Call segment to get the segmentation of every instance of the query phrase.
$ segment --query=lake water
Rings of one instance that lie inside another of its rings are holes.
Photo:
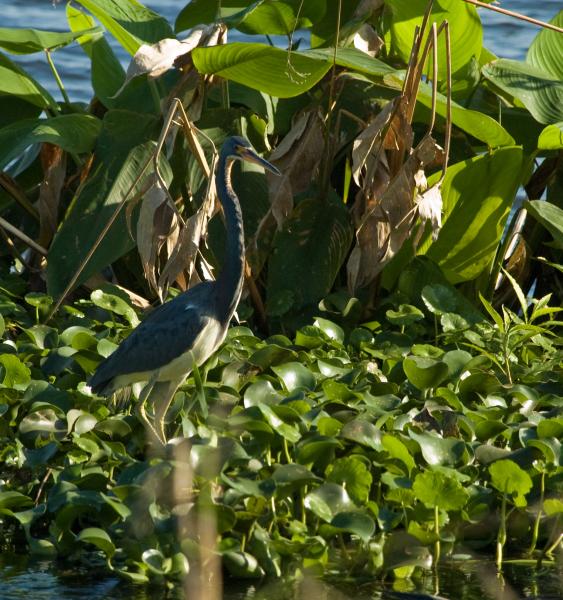
[[[441,566],[437,578],[429,573],[426,579],[415,583],[407,581],[398,587],[402,595],[393,595],[398,586],[376,582],[355,583],[352,589],[340,585],[338,589],[315,582],[291,584],[283,580],[270,584],[234,586],[227,583],[225,597],[231,600],[287,600],[297,598],[343,600],[347,598],[381,600],[398,599],[429,600],[439,595],[443,598],[473,600],[517,600],[521,598],[534,598],[538,600],[559,600],[562,596],[561,584],[563,568],[561,564],[543,567],[538,570],[522,565],[506,565],[503,579],[497,576],[490,564],[466,561]],[[129,585],[114,577],[69,565],[5,553],[0,555],[0,600],[103,600],[153,600],[179,598],[174,592],[167,594],[161,589]],[[523,60],[530,43],[538,31],[537,27],[488,11],[481,11],[486,46],[499,56]],[[67,30],[64,1],[55,3],[50,0],[0,0],[1,27],[30,27],[53,30]],[[91,94],[88,59],[77,45],[55,52],[54,58],[70,97],[74,100],[88,100]],[[547,21],[561,8],[561,0],[503,0],[502,6]],[[16,61],[30,71],[56,98],[60,96],[43,55],[15,56]],[[169,0],[154,0],[144,2],[172,22],[184,2]],[[128,56],[115,44],[116,51],[126,68]]]
[[[60,0],[0,0],[0,27],[31,27],[59,31],[68,30],[65,14],[65,2]],[[486,10],[481,10],[481,17],[484,24],[485,45],[497,55],[506,58],[523,59],[529,44],[540,29],[532,25]],[[89,60],[77,44],[54,52],[54,60],[71,99],[86,101],[91,97]],[[526,14],[532,17],[546,21],[550,20],[562,6],[561,0],[502,0],[502,7]],[[27,69],[42,83],[55,98],[60,98],[60,93],[54,81],[45,59],[41,54],[14,57],[16,61]],[[145,4],[168,19],[172,25],[176,16],[186,2],[177,0],[145,0]],[[114,47],[125,68],[128,62],[128,56],[116,43]]]
[[[464,560],[441,565],[437,573],[428,571],[427,576],[416,580],[388,580],[384,582],[379,578],[367,579],[346,584],[327,584],[311,578],[296,581],[284,579],[259,582],[236,582],[224,581],[224,600],[460,600],[561,600],[562,564],[537,568],[506,563],[502,576],[497,574],[492,563]],[[0,558],[0,600],[185,600],[180,586],[168,591],[159,586],[148,587],[130,584],[92,569],[21,556],[2,554]]]

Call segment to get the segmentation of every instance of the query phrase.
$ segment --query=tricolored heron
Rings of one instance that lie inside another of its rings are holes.
[[[216,172],[217,192],[224,211],[226,230],[226,246],[225,259],[221,273],[215,281],[203,282],[153,310],[113,353],[100,364],[88,383],[95,394],[109,396],[119,389],[137,382],[147,382],[140,395],[138,409],[139,416],[148,431],[165,444],[164,418],[178,387],[195,366],[204,363],[222,343],[242,293],[245,254],[242,212],[239,201],[231,185],[231,172],[234,160],[244,160],[255,163],[278,175],[279,170],[255,152],[247,140],[240,137],[230,137],[223,143]],[[154,408],[154,425],[148,420],[145,404],[153,388],[157,397]]]

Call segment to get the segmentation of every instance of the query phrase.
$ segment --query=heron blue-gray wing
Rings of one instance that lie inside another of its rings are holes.
[[[153,310],[110,356],[101,363],[88,383],[94,392],[104,395],[114,392],[113,380],[122,375],[155,371],[169,364],[192,348],[198,336],[210,321],[216,319],[215,310],[215,291],[213,282],[206,282],[195,287]]]

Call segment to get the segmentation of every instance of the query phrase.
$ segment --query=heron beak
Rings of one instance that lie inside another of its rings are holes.
[[[245,148],[240,151],[240,155],[241,159],[250,162],[257,164],[276,175],[280,176],[281,174],[278,168],[257,154],[253,150]]]

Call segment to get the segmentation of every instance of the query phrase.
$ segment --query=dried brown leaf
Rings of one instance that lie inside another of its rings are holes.
[[[301,114],[289,132],[268,159],[279,168],[283,175],[277,176],[267,174],[268,179],[270,203],[270,210],[275,219],[278,229],[282,226],[285,220],[292,210],[294,196],[304,191],[309,187],[316,172],[324,151],[323,121],[317,110]]]
[[[166,38],[154,44],[142,44],[133,57],[127,70],[125,81],[114,96],[118,96],[127,84],[135,77],[146,74],[150,78],[156,78],[176,66],[183,66],[186,62],[186,57],[195,47],[216,45],[220,39],[224,39],[224,24],[213,24],[208,26],[200,25],[196,26],[184,40],[179,40],[172,38]]]
[[[426,136],[411,153],[403,166],[391,181],[380,197],[371,200],[356,232],[356,244],[347,263],[348,285],[351,290],[368,285],[395,255],[411,234],[414,221],[416,216],[414,200],[416,185],[415,175],[417,178],[420,169],[434,160],[439,147],[430,136]]]
[[[156,180],[143,198],[137,225],[136,236],[137,246],[147,281],[152,288],[161,296],[161,290],[156,278],[160,252],[164,244],[173,245],[178,236],[179,223],[176,211],[170,206],[168,193]]]
[[[207,198],[197,212],[189,218],[181,229],[176,243],[158,279],[158,288],[164,293],[170,284],[176,281],[184,289],[199,282],[194,266],[202,236],[207,230],[208,221],[215,212],[216,202],[215,192],[208,194]],[[214,191],[213,181],[209,188]]]
[[[422,222],[430,221],[432,228],[432,236],[435,241],[438,236],[441,226],[442,203],[441,188],[440,184],[436,184],[421,194],[417,194],[416,201],[419,216]]]
[[[65,182],[66,172],[66,153],[59,147],[48,143],[44,143],[41,148],[40,157],[43,169],[44,177],[40,186],[38,208],[39,210],[40,228],[38,243],[47,248],[58,227],[58,212],[61,194]]]
[[[353,44],[355,48],[367,54],[372,57],[376,57],[385,43],[370,24],[364,23],[356,33],[353,39]]]

